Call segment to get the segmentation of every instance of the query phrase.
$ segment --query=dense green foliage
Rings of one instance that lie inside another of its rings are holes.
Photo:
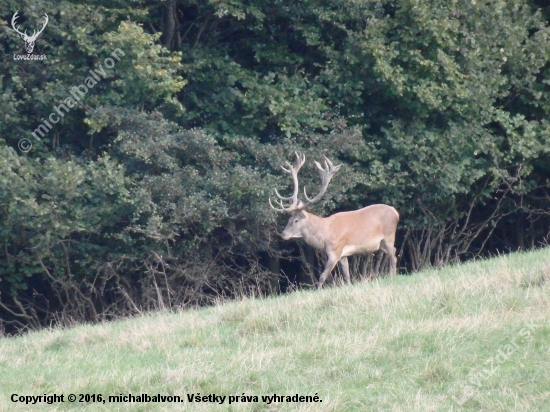
[[[208,303],[215,296],[279,290],[281,267],[291,283],[304,278],[288,259],[298,254],[293,244],[281,244],[276,237],[282,222],[269,210],[267,200],[273,189],[289,187],[288,179],[277,168],[297,150],[305,153],[310,161],[325,155],[344,165],[316,210],[320,215],[382,202],[395,206],[401,215],[398,242],[402,272],[492,252],[534,246],[546,240],[550,122],[550,31],[547,21],[550,11],[542,1],[401,0],[392,2],[364,0],[294,2],[235,0],[187,1],[0,1],[3,11],[0,40],[5,52],[0,73],[0,317],[9,325],[38,327],[50,321],[94,320],[155,307]],[[47,54],[47,61],[13,60],[12,54],[24,54],[23,41],[10,26],[14,11],[21,10],[18,25],[32,33],[48,13],[50,23],[36,41],[35,54]],[[300,180],[312,192],[319,179],[310,163]],[[29,152],[19,150],[23,137],[33,144]],[[75,88],[81,85],[87,90],[77,103]]]

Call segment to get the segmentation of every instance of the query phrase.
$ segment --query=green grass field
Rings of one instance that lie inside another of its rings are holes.
[[[550,248],[404,276],[264,299],[248,299],[180,313],[159,313],[117,322],[30,333],[21,337],[0,339],[0,410],[13,411],[91,410],[146,411],[264,411],[550,411]],[[109,400],[109,395],[181,396],[181,402],[152,403]],[[64,395],[64,402],[25,404],[25,396]],[[189,402],[188,395],[218,395],[218,402]],[[296,402],[295,395],[307,396],[319,402]],[[69,393],[77,396],[76,402],[68,402]],[[273,394],[286,397],[273,402]]]

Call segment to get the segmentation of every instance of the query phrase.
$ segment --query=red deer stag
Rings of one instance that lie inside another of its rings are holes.
[[[328,258],[324,270],[321,275],[317,287],[321,288],[326,279],[338,262],[348,284],[350,281],[349,267],[347,257],[356,254],[364,254],[383,250],[388,256],[390,260],[390,274],[395,275],[397,261],[394,244],[399,215],[393,207],[383,204],[376,204],[354,211],[336,213],[326,218],[320,217],[306,211],[309,206],[317,202],[324,194],[332,177],[342,165],[334,166],[329,159],[325,157],[325,169],[315,160],[316,165],[319,170],[322,182],[320,192],[310,200],[304,187],[305,203],[298,199],[299,186],[298,181],[298,172],[305,162],[305,156],[296,153],[297,162],[293,165],[286,161],[288,168],[281,166],[283,170],[291,175],[294,183],[294,191],[291,197],[283,197],[275,190],[280,208],[274,207],[269,198],[270,207],[277,211],[290,213],[291,217],[282,233],[282,238],[286,240],[293,238],[303,238],[307,244],[315,248],[326,251]]]

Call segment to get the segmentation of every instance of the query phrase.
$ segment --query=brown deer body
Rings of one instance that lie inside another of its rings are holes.
[[[280,208],[273,207],[270,199],[270,204],[273,209],[290,213],[291,217],[282,233],[282,239],[303,238],[306,243],[317,249],[323,250],[327,253],[328,259],[318,282],[318,288],[321,288],[326,279],[338,262],[346,280],[350,284],[349,267],[347,257],[352,255],[370,253],[382,250],[387,254],[390,260],[390,273],[395,275],[397,262],[394,245],[396,229],[399,219],[399,215],[393,207],[382,204],[376,204],[354,211],[337,213],[325,218],[317,216],[304,210],[309,206],[320,199],[325,192],[332,177],[342,165],[334,166],[325,156],[325,169],[318,162],[314,162],[321,173],[322,184],[319,194],[310,200],[305,192],[306,204],[298,199],[298,183],[297,174],[305,161],[305,156],[296,154],[297,160],[294,166],[288,164],[289,168],[282,168],[288,173],[292,175],[294,183],[294,195],[289,197],[283,197],[278,194]],[[283,201],[291,201],[290,205],[283,205]]]

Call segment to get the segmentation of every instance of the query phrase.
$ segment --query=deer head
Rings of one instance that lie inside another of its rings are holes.
[[[286,161],[287,168],[280,166],[284,171],[292,176],[294,187],[293,195],[289,197],[282,197],[275,188],[275,194],[279,199],[277,202],[280,207],[274,207],[269,198],[270,207],[279,212],[284,212],[292,214],[281,236],[286,240],[295,237],[300,237],[301,229],[303,225],[308,218],[308,214],[303,212],[311,205],[319,201],[326,191],[332,177],[339,169],[341,165],[334,166],[328,158],[324,156],[325,168],[317,161],[314,162],[320,174],[321,180],[321,187],[319,192],[314,198],[309,198],[304,187],[304,201],[298,199],[299,186],[298,181],[298,172],[305,162],[305,155],[296,153],[296,163],[293,165]],[[283,202],[287,202],[286,206]]]

